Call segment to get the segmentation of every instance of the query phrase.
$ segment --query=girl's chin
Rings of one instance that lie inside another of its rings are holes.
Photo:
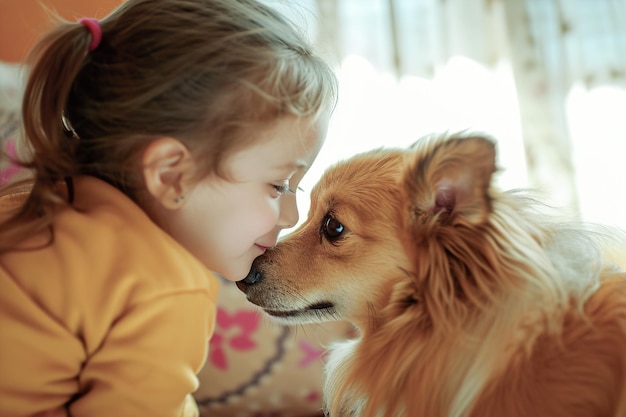
[[[221,274],[220,275],[221,277],[230,282],[236,282],[241,280],[246,277],[245,276],[242,278],[232,278],[232,277]]]
[[[249,259],[243,260],[243,259],[238,262],[237,265],[233,265],[222,272],[216,272],[225,279],[232,282],[236,282],[246,278],[246,277],[250,271],[253,262],[255,258],[259,256],[258,252],[254,255],[249,257]]]
[[[245,278],[246,277],[248,273],[250,268],[244,271],[245,268],[238,268],[234,269],[230,269],[221,273],[217,273],[225,279],[232,282],[236,282],[241,280]]]

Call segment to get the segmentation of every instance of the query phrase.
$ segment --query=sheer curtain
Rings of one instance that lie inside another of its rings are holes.
[[[326,145],[303,185],[306,192],[328,165],[357,152],[379,146],[406,146],[421,136],[432,132],[470,130],[484,132],[498,138],[501,186],[532,188],[543,194],[550,203],[569,209],[571,214],[590,220],[626,226],[626,217],[619,208],[626,200],[626,186],[621,185],[621,161],[626,151],[626,0],[299,0],[278,2],[277,6],[305,28],[321,53],[336,66],[340,82],[340,100],[331,125]],[[303,195],[302,204],[305,211],[309,203]]]

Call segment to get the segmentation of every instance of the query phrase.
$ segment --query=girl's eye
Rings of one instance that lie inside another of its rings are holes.
[[[272,184],[273,189],[276,193],[275,197],[279,197],[283,195],[288,193],[293,194],[295,194],[295,191],[291,189],[288,183],[282,183],[280,184]]]

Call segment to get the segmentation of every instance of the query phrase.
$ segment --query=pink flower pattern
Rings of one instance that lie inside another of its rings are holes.
[[[301,341],[299,345],[301,350],[305,355],[299,362],[299,366],[302,368],[309,366],[313,362],[317,360],[323,360],[325,354],[325,350],[315,346],[311,345],[305,341]]]
[[[12,178],[15,175],[19,172],[21,168],[11,160],[16,158],[15,143],[11,140],[9,140],[6,145],[6,153],[11,159],[8,166],[4,169],[0,170],[0,184],[8,183]]]
[[[210,341],[209,361],[217,368],[223,370],[228,370],[228,360],[224,348],[225,344],[234,350],[242,351],[251,350],[256,347],[256,343],[251,337],[258,328],[260,320],[259,314],[255,311],[241,310],[231,315],[224,309],[218,307],[215,331]],[[230,338],[225,334],[233,327],[239,328],[239,332]]]

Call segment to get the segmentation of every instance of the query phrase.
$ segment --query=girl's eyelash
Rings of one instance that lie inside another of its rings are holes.
[[[285,193],[295,194],[295,191],[287,184],[280,184],[278,185],[274,184],[273,186],[279,194],[287,194]]]

